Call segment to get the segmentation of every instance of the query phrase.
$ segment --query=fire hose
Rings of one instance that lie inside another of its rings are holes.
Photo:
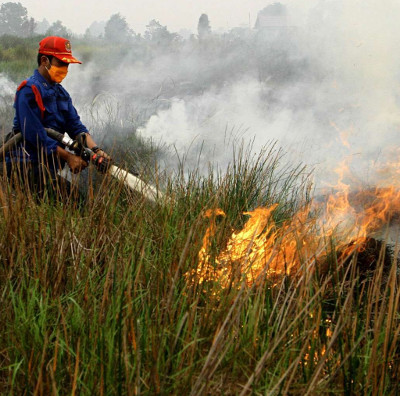
[[[100,173],[109,173],[115,178],[121,181],[132,190],[138,192],[151,201],[156,202],[157,199],[163,199],[163,194],[159,190],[143,181],[138,177],[112,164],[111,160],[105,157],[96,154],[86,145],[86,134],[82,133],[77,136],[75,140],[71,139],[68,135],[63,134],[49,128],[45,128],[46,131],[49,137],[64,145],[76,155],[80,156],[85,162],[93,164]],[[0,161],[2,161],[7,152],[11,150],[17,144],[22,140],[22,132],[17,132],[6,140],[0,148]]]

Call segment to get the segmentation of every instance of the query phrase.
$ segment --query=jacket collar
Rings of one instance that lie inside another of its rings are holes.
[[[54,87],[58,84],[54,83],[49,83],[39,72],[37,68],[34,72],[34,77],[40,84],[40,85],[46,89],[56,88]]]

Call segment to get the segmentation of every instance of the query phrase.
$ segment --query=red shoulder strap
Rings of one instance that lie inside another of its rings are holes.
[[[41,112],[41,117],[43,120],[44,116],[45,108],[43,102],[39,89],[33,84],[31,84],[31,87],[35,97],[35,99]],[[17,92],[18,92],[24,87],[26,86],[28,81],[27,80],[23,80],[19,86],[18,85]],[[16,101],[16,97],[15,95],[15,99]]]
[[[27,80],[23,80],[25,81],[22,81],[20,85],[18,86],[17,91],[17,92],[21,90],[27,83]]]
[[[23,80],[25,81],[22,81],[20,85],[18,86],[17,91],[18,92],[27,84],[27,80]],[[15,102],[17,98],[17,94],[15,94],[14,101]]]
[[[43,120],[44,117],[44,113],[46,109],[45,109],[40,92],[38,88],[33,84],[31,86],[33,92],[35,96],[35,99],[41,112],[41,116]]]

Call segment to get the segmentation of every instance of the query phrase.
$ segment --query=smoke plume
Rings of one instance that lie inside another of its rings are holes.
[[[383,174],[376,169],[383,167],[389,158],[394,158],[393,148],[397,146],[400,121],[398,109],[399,99],[399,25],[397,19],[400,7],[394,0],[383,2],[375,0],[319,0],[306,5],[288,4],[286,26],[267,26],[256,29],[238,28],[224,34],[212,33],[200,41],[196,35],[184,40],[165,38],[165,42],[147,41],[141,37],[117,56],[104,54],[81,66],[73,65],[65,85],[71,94],[84,122],[98,139],[112,139],[117,130],[138,135],[171,148],[171,155],[186,156],[188,166],[207,165],[210,160],[223,168],[232,159],[232,146],[251,142],[255,153],[271,141],[276,141],[287,153],[287,159],[295,164],[302,162],[315,170],[315,181],[320,187],[338,179],[335,170],[340,164],[348,163],[355,178],[365,183],[375,183]]]

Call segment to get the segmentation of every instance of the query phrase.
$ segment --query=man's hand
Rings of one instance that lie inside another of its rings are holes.
[[[57,145],[57,155],[62,159],[67,162],[67,163],[73,174],[77,174],[88,166],[88,163],[86,162],[80,157],[72,153],[67,151],[61,147]]]
[[[100,149],[97,153],[98,155],[106,158],[111,160],[111,158],[107,153]]]
[[[66,160],[68,165],[69,166],[72,173],[76,174],[80,172],[88,166],[88,163],[83,160],[82,158],[71,153],[70,152]]]
[[[106,158],[110,160],[111,160],[111,157],[105,152],[101,149],[100,150],[90,134],[88,132],[86,135],[86,141],[87,145],[90,149],[97,148],[99,149],[95,150],[94,149],[95,154]]]
[[[92,158],[92,161],[96,167],[99,172],[105,174],[103,173],[107,173],[112,163],[112,159],[108,156],[107,157],[98,155],[99,154],[94,154]]]

